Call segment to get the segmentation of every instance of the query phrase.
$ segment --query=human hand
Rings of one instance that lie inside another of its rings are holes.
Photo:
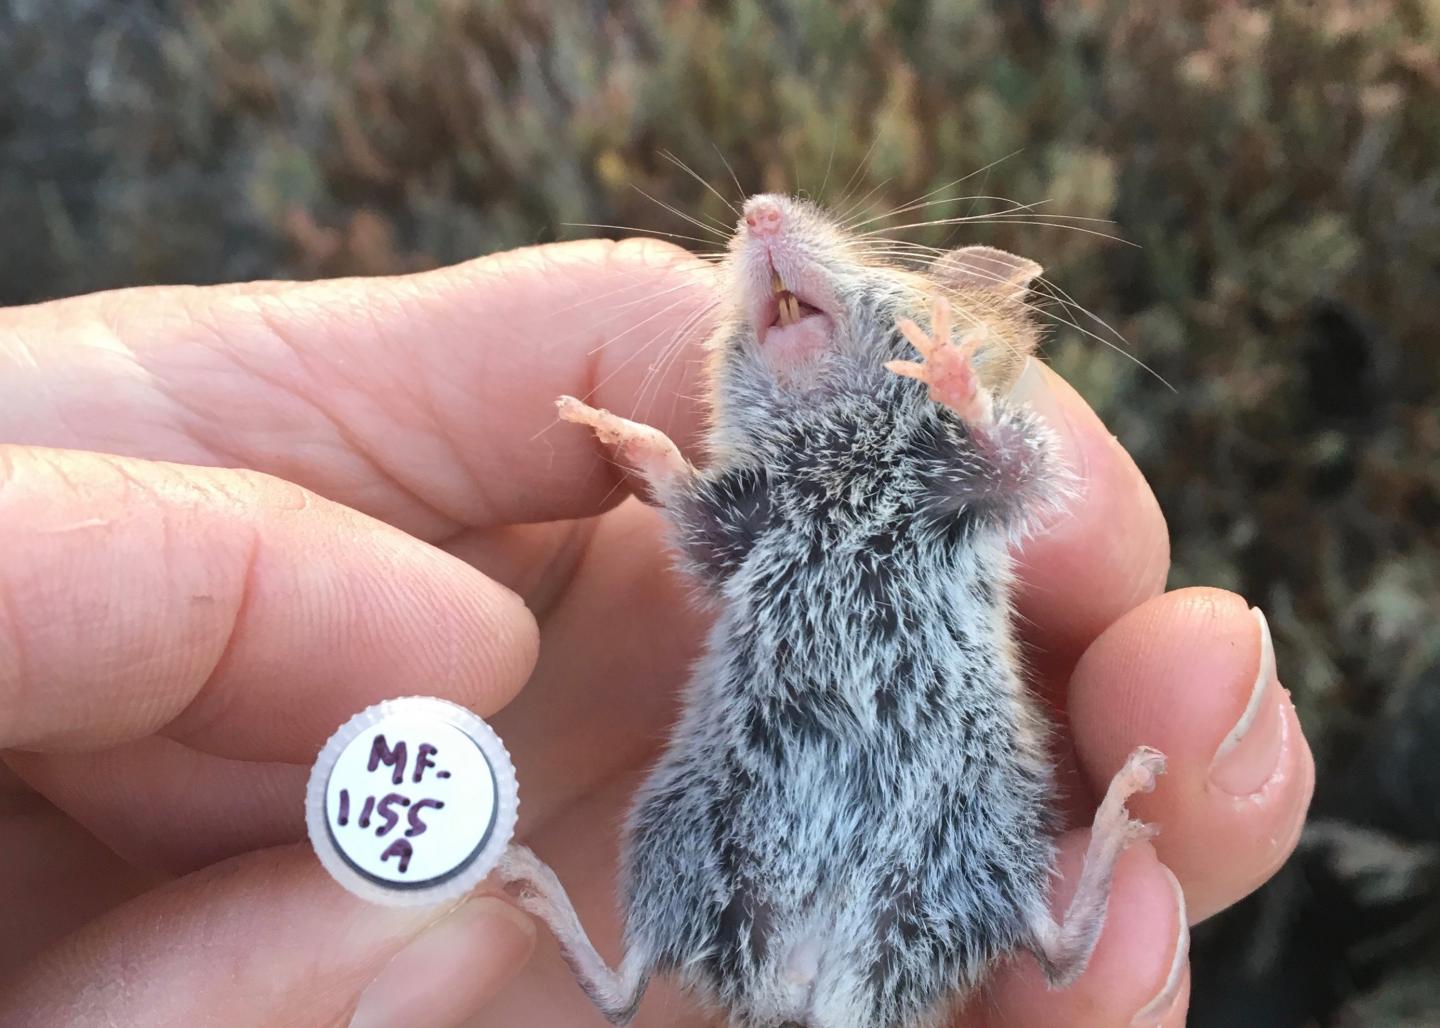
[[[698,436],[696,340],[710,294],[707,266],[661,244],[589,242],[524,250],[410,278],[119,292],[0,312],[0,498],[0,746],[13,776],[0,769],[0,904],[23,929],[0,940],[0,1023],[337,1023],[360,1007],[368,1023],[568,1026],[600,1023],[545,937],[527,965],[534,930],[489,894],[449,911],[369,908],[329,881],[304,842],[302,799],[308,766],[327,734],[356,710],[386,696],[419,691],[458,700],[490,718],[514,754],[523,793],[519,834],[555,866],[602,953],[619,953],[613,882],[621,811],[663,737],[704,625],[669,568],[656,513],[634,501],[588,432],[554,423],[554,397],[570,393],[662,429],[684,447]],[[1021,608],[1043,693],[1068,720],[1075,822],[1136,744],[1165,751],[1169,773],[1131,808],[1162,833],[1121,860],[1105,932],[1087,973],[1065,992],[1047,992],[1028,956],[1005,966],[963,1023],[1123,1025],[1149,1005],[1155,1024],[1184,1023],[1186,923],[1232,904],[1271,874],[1295,844],[1314,773],[1293,709],[1263,662],[1259,624],[1237,597],[1210,589],[1161,594],[1169,557],[1162,516],[1134,465],[1073,390],[1037,364],[1021,379],[1022,394],[1058,429],[1085,484],[1075,508],[1020,553]],[[640,1010],[639,1026],[705,1024],[683,999],[657,984]],[[1083,829],[1066,837],[1063,871],[1075,870]],[[1244,714],[1251,729],[1238,744],[1227,743]]]

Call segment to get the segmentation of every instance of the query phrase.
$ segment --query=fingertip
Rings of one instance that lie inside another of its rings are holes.
[[[450,699],[488,716],[507,704],[520,690],[539,656],[539,630],[535,618],[518,595],[452,555],[367,516],[313,497],[303,510],[277,518],[262,496],[258,509],[257,548],[244,581],[244,592],[223,652],[208,679],[186,708],[163,729],[166,736],[213,754],[246,759],[309,762],[332,730],[366,704],[418,692]]]
[[[656,428],[692,455],[703,431],[703,343],[713,329],[722,297],[714,264],[678,247],[651,238],[588,240],[523,249],[473,262],[447,300],[449,306],[470,308],[475,329],[460,342],[451,331],[434,343],[447,374],[465,385],[439,412],[450,436],[476,441],[463,452],[466,469],[479,487],[465,514],[471,525],[577,518],[600,513],[624,497],[615,489],[613,471],[586,434],[556,431],[555,396],[564,393],[583,403]]]
[[[1173,912],[1168,922],[1174,933],[1169,965],[1159,988],[1145,1005],[1135,1014],[1130,1023],[1135,1028],[1149,1028],[1178,1023],[1183,1024],[1188,998],[1190,971],[1189,957],[1190,949],[1189,918],[1184,890],[1175,875],[1164,863],[1156,860],[1169,888]]]
[[[435,546],[271,476],[242,471],[163,464],[83,452],[15,448],[5,485],[0,540],[8,555],[0,583],[9,617],[0,617],[0,657],[0,695],[0,741],[11,747],[50,750],[99,748],[160,732],[209,752],[252,760],[309,762],[329,733],[363,705],[398,695],[425,691],[491,714],[517,693],[538,657],[538,625],[519,596]]]
[[[665,240],[646,236],[631,236],[618,240],[582,240],[577,242],[581,244],[605,246],[610,269],[623,271],[633,267],[651,268],[666,273],[677,271],[715,274],[715,267],[688,249]]]
[[[1239,900],[1269,878],[1295,847],[1314,788],[1314,763],[1295,709],[1277,674],[1265,621],[1238,596],[1221,590],[1196,588],[1169,593],[1137,608],[1106,631],[1082,657],[1070,682],[1069,713],[1077,751],[1091,785],[1102,789],[1135,746],[1150,745],[1166,753],[1168,767],[1153,793],[1132,798],[1132,813],[1159,826],[1156,849],[1185,887],[1192,919],[1199,920]]]

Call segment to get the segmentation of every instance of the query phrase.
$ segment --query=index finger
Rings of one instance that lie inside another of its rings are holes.
[[[641,239],[618,242],[596,240],[531,247],[417,275],[234,287],[126,289],[0,313],[0,440],[193,464],[244,467],[273,474],[434,541],[461,528],[594,515],[617,500],[616,475],[588,435],[558,424],[552,401],[565,392],[658,427],[683,445],[697,436],[698,346],[716,302],[709,264],[673,246]]]
[[[0,669],[0,747],[54,752],[97,749],[162,732],[187,746],[236,759],[309,763],[327,735],[355,711],[377,700],[418,692],[448,697],[488,716],[515,696],[532,669],[539,639],[535,621],[516,596],[459,560],[393,528],[267,476],[75,452],[0,446]]]

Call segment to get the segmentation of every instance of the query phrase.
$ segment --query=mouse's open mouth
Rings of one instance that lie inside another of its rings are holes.
[[[785,327],[799,323],[805,316],[823,314],[818,308],[801,299],[793,292],[786,288],[779,275],[772,272],[772,302],[775,307],[775,312],[768,327],[780,326]]]
[[[820,343],[829,336],[831,325],[830,319],[823,310],[789,288],[777,272],[771,271],[771,290],[756,320],[757,333],[763,344],[788,346],[803,342]]]

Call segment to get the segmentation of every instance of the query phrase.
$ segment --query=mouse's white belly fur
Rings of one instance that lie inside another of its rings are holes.
[[[1034,905],[1043,902],[1052,857],[1049,767],[1010,655],[1007,558],[1001,545],[971,542],[959,559],[980,565],[923,575],[887,576],[844,538],[801,548],[787,527],[773,539],[763,537],[725,589],[726,601],[671,745],[638,799],[627,842],[628,942],[714,998],[742,1025],[915,1025],[945,996],[972,986],[995,956],[1023,943]],[[944,550],[902,531],[894,546],[920,546],[902,566]],[[861,518],[852,538],[867,540],[875,527]]]

